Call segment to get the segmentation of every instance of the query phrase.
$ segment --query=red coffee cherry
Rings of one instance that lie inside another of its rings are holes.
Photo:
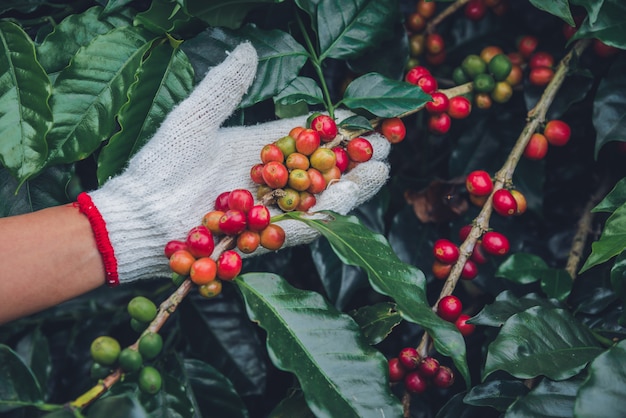
[[[261,231],[270,224],[271,216],[268,208],[264,205],[254,205],[249,211],[247,215],[247,220],[248,228],[253,231]]]
[[[428,52],[435,55],[441,53],[445,48],[445,43],[443,38],[440,34],[434,33],[430,33],[432,34],[427,35],[425,42],[425,47]]]
[[[297,211],[301,211],[306,212],[313,207],[316,203],[316,196],[311,193],[307,191],[301,191],[300,193],[299,191],[300,200],[298,205],[296,208]]]
[[[307,128],[302,130],[298,136],[295,141],[296,147],[297,152],[306,155],[310,155],[320,146],[321,140],[319,133],[315,129]]]
[[[483,170],[476,170],[469,173],[466,178],[466,188],[469,193],[478,196],[487,196],[492,192],[493,188],[493,182],[489,173]]]
[[[404,384],[405,388],[408,392],[417,394],[425,392],[428,387],[428,382],[425,378],[421,376],[419,372],[414,371],[407,374],[404,379]]]
[[[406,128],[404,123],[401,118],[396,117],[394,118],[388,118],[384,120],[381,125],[381,132],[384,137],[392,144],[396,144],[404,140],[406,133]]]
[[[443,263],[448,264],[452,264],[456,262],[459,256],[459,249],[454,243],[449,240],[442,238],[434,242],[433,249],[433,253],[436,259]]]
[[[533,36],[528,35],[521,37],[517,45],[519,53],[525,58],[528,59],[536,49],[538,44],[538,39]]]
[[[427,75],[431,76],[431,74],[429,70],[425,67],[421,66],[415,66],[408,71],[405,77],[405,81],[411,84],[416,85],[417,85],[418,80],[423,76]]]
[[[439,361],[433,357],[427,356],[423,358],[418,366],[417,372],[423,377],[428,378],[434,376],[437,372],[440,366]]]
[[[416,85],[420,87],[425,93],[431,94],[435,92],[438,88],[438,84],[436,79],[431,75],[424,75],[418,79]]]
[[[509,252],[510,246],[508,239],[502,234],[498,232],[493,231],[489,231],[484,234],[482,238],[482,246],[485,251],[489,254],[499,256],[507,254]]]
[[[503,216],[511,216],[516,214],[517,210],[517,203],[515,199],[509,190],[505,189],[500,189],[493,193],[492,201],[493,209],[499,214]]]
[[[467,320],[471,318],[468,314],[464,314],[459,315],[459,316],[455,322],[456,327],[463,336],[468,336],[472,334],[475,330],[476,326],[472,324],[467,323]]]
[[[538,67],[530,69],[529,78],[530,83],[536,86],[545,86],[551,81],[554,76],[554,70],[549,67]]]
[[[560,120],[551,120],[546,123],[543,134],[546,138],[549,144],[555,146],[562,146],[568,143],[570,139],[571,135],[571,128],[567,123]]]
[[[349,157],[345,149],[341,147],[337,146],[338,147],[333,147],[332,150],[335,154],[336,160],[336,165],[339,169],[341,173],[345,172],[347,170],[349,162]]]
[[[277,224],[272,223],[260,232],[260,244],[265,248],[271,250],[277,250],[281,248],[284,243],[286,235],[284,230]]]
[[[548,150],[548,142],[546,138],[543,134],[538,133],[534,133],[529,140],[524,150],[523,155],[527,158],[533,160],[539,160],[543,159],[546,155]]]
[[[487,9],[486,5],[484,4],[483,0],[470,0],[466,5],[464,9],[464,13],[467,18],[474,21],[477,21],[481,19],[485,16]]]
[[[525,197],[519,190],[513,189],[510,191],[516,202],[517,208],[515,215],[520,215],[524,213],[527,209],[527,202]]]
[[[245,230],[247,226],[247,222],[246,215],[243,211],[231,209],[228,209],[224,214],[219,221],[219,227],[222,232],[227,235],[236,235],[240,233]]]
[[[478,241],[475,245],[471,254],[470,257],[471,260],[478,264],[485,264],[488,260],[482,247],[481,241]]]
[[[528,65],[530,69],[541,67],[554,67],[554,57],[550,53],[541,51],[540,52],[536,52],[531,55],[528,62]]]
[[[449,275],[453,265],[452,264],[442,263],[442,262],[438,260],[434,260],[432,267],[433,276],[438,279],[443,280],[445,280]]]
[[[427,20],[419,13],[415,12],[410,14],[407,18],[405,22],[405,26],[410,32],[417,33],[422,32],[426,25]]]
[[[436,312],[438,316],[445,320],[450,322],[454,322],[458,318],[461,313],[462,309],[462,304],[459,298],[453,295],[447,295],[440,299],[438,303]]]
[[[371,143],[367,139],[360,137],[350,140],[346,146],[346,150],[349,157],[352,161],[359,162],[365,162],[371,159],[373,155],[373,148]]]
[[[429,131],[435,134],[443,135],[449,131],[451,126],[451,121],[450,116],[446,113],[439,113],[437,114],[433,114],[429,117],[428,122],[428,127]]]
[[[478,274],[478,268],[474,261],[470,259],[466,261],[464,265],[461,273],[460,278],[464,280],[473,280]]]
[[[437,374],[433,377],[432,381],[433,385],[439,388],[447,388],[451,386],[454,382],[454,374],[451,369],[445,366],[441,366],[438,371]]]
[[[285,187],[288,183],[289,173],[286,167],[281,162],[273,161],[268,162],[270,163],[265,164],[262,172],[262,176],[264,181],[266,185],[273,189]]]
[[[231,191],[228,198],[228,204],[230,209],[235,209],[240,210],[246,213],[251,209],[254,204],[254,198],[251,192],[246,189],[236,189]]]
[[[217,261],[217,277],[222,280],[226,280],[229,281],[234,279],[241,272],[242,266],[242,260],[240,255],[235,251],[231,250],[227,250],[222,253],[219,257]]]
[[[471,224],[467,224],[460,228],[458,234],[460,242],[461,241],[465,241],[469,235],[473,226]]]
[[[311,185],[306,191],[313,194],[317,194],[322,192],[326,187],[326,181],[322,174],[319,170],[312,168],[308,168],[307,173],[311,181]]]
[[[330,116],[326,115],[320,115],[311,120],[311,128],[318,132],[318,133],[322,142],[330,142],[336,137],[338,130],[337,126],[335,122]]]
[[[203,226],[204,226],[215,235],[219,235],[223,233],[219,228],[219,219],[224,215],[223,211],[214,210],[209,212],[204,215],[201,222]]]
[[[602,58],[607,58],[613,56],[618,53],[620,49],[606,44],[598,39],[594,39],[592,45],[593,50],[596,55]]]
[[[454,119],[463,119],[469,116],[471,112],[471,102],[466,98],[462,96],[457,96],[449,99],[449,107],[447,112],[450,117]]]
[[[249,254],[255,251],[259,247],[260,243],[260,236],[258,232],[249,230],[243,230],[237,237],[236,247],[244,254]]]
[[[167,242],[164,248],[164,255],[169,259],[173,253],[179,250],[187,250],[187,246],[185,242],[178,240],[172,240],[168,242]]]
[[[447,112],[450,102],[448,97],[444,93],[438,92],[434,92],[430,95],[432,96],[432,101],[426,103],[425,107],[428,112],[433,113],[438,113]]]
[[[398,358],[392,358],[388,360],[389,376],[390,382],[397,382],[402,380],[406,376],[406,371],[403,367]]]
[[[405,347],[399,352],[398,358],[403,367],[407,370],[412,370],[416,369],[419,364],[421,360],[420,356],[416,349],[412,347]]]
[[[229,209],[228,204],[228,199],[230,192],[231,191],[225,191],[218,195],[214,204],[215,210],[220,211],[225,211]]]
[[[214,249],[214,240],[210,231],[205,226],[198,226],[191,229],[188,233],[185,243],[188,251],[196,258],[203,257],[209,257],[212,253]]]
[[[281,149],[275,144],[267,144],[261,149],[260,156],[262,163],[266,164],[272,161],[276,161],[282,163],[284,160],[284,155]]]
[[[203,285],[215,280],[216,274],[216,262],[209,257],[201,257],[192,263],[189,274],[192,282],[198,285]]]

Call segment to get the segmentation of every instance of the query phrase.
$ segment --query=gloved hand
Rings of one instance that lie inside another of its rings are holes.
[[[131,160],[123,173],[109,180],[99,189],[83,195],[78,202],[81,209],[90,219],[105,265],[108,285],[143,279],[171,275],[163,254],[164,246],[169,240],[184,239],[191,228],[200,224],[203,215],[212,209],[216,198],[222,192],[245,187],[255,195],[256,187],[250,179],[250,168],[260,161],[260,151],[263,146],[288,134],[292,127],[305,125],[306,116],[245,127],[220,128],[221,124],[235,109],[255,77],[257,61],[256,52],[250,44],[242,44],[232,51],[225,61],[211,70],[186,100],[173,109],[153,137]],[[327,209],[344,214],[372,197],[387,180],[389,170],[385,161],[390,145],[382,136],[374,134],[368,137],[374,146],[374,157],[369,162],[360,164],[321,194],[311,211]],[[285,246],[311,242],[318,234],[300,222],[291,220],[281,222],[287,237]],[[344,113],[338,120],[348,116]]]

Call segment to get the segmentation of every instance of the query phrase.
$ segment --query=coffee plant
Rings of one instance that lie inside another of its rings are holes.
[[[11,216],[74,201],[82,191],[93,190],[121,172],[130,157],[148,141],[167,113],[190,93],[196,83],[240,42],[251,41],[260,56],[256,79],[227,125],[248,125],[273,119],[312,114],[308,122],[271,144],[251,175],[260,190],[231,190],[221,201],[207,202],[206,215],[188,235],[162,242],[173,280],[157,279],[94,291],[56,307],[0,326],[0,413],[7,417],[395,417],[621,417],[626,393],[626,315],[626,171],[626,54],[626,6],[621,0],[458,0],[453,2],[414,0],[252,0],[244,2],[184,0],[86,0],[70,2],[31,0],[0,3],[0,216]],[[391,177],[376,197],[345,216],[328,211],[311,217],[307,212],[315,195],[372,153],[362,136],[377,129],[389,140]],[[285,237],[277,223],[284,219],[301,221],[321,234],[312,244],[280,249]],[[249,254],[261,246],[271,250],[242,260],[234,247]],[[279,201],[282,213],[269,219],[266,207]],[[336,119],[337,109],[350,109],[355,116]],[[19,266],[2,266],[20,280]],[[311,164],[320,176],[306,175]]]

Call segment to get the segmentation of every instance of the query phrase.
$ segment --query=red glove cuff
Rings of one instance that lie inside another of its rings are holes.
[[[95,237],[97,248],[102,257],[105,270],[105,279],[108,286],[113,287],[119,285],[119,278],[117,268],[117,261],[114,254],[114,250],[111,244],[105,222],[101,214],[94,204],[90,196],[87,193],[83,192],[77,196],[77,200],[73,205],[78,208],[81,213],[85,214],[89,221]]]

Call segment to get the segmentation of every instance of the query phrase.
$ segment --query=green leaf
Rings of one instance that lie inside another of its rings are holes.
[[[40,388],[48,388],[48,381],[52,368],[49,343],[47,339],[40,329],[36,329],[22,338],[18,343],[16,347],[16,351],[25,364],[31,371],[37,380]]]
[[[564,301],[569,297],[573,284],[573,279],[565,270],[561,269],[549,268],[544,271],[541,275],[541,288],[548,297],[558,299],[556,300]]]
[[[161,370],[162,382],[161,389],[155,394],[145,394],[138,391],[138,398],[143,408],[149,416],[180,417],[188,416],[195,411],[191,401],[188,397],[186,391],[190,389],[188,385],[184,385],[179,378],[171,375],[169,371]]]
[[[548,2],[540,0],[529,0],[533,5],[539,9],[547,12],[560,18],[564,21],[571,26],[575,25],[570,9],[568,0],[553,0]]]
[[[622,253],[617,257],[613,266],[610,273],[610,278],[612,287],[615,293],[623,302],[626,301],[626,253]]]
[[[401,81],[392,80],[376,73],[368,73],[352,81],[348,86],[340,103],[353,110],[364,110],[376,116],[386,118],[398,116],[406,112],[418,109],[431,100],[431,96],[425,93],[420,87]]]
[[[594,266],[598,265],[607,261],[619,254],[626,248],[626,202],[613,212],[613,213],[607,220],[604,226],[600,239],[592,243],[592,251],[581,269],[579,273],[583,272]]]
[[[607,74],[601,78],[597,91],[594,97],[593,110],[593,124],[596,131],[595,158],[597,158],[601,148],[607,143],[613,141],[626,141],[626,101],[623,93],[626,88],[626,81],[623,76],[626,69],[626,58],[622,56],[618,56],[609,69]]]
[[[557,300],[549,300],[535,293],[531,293],[518,298],[513,292],[507,290],[502,292],[496,297],[495,301],[485,307],[468,322],[474,324],[495,327],[500,327],[512,316],[517,313],[522,312],[534,306],[542,306],[546,308],[550,308],[561,307]]]
[[[463,400],[464,403],[476,406],[488,406],[494,408],[502,413],[518,398],[528,393],[528,389],[521,380],[493,380],[472,387],[465,396]]]
[[[30,177],[38,173],[43,167],[48,151],[45,136],[52,125],[52,115],[48,102],[51,92],[50,80],[36,59],[34,45],[26,33],[16,24],[8,22],[0,22],[0,108],[0,161],[21,184]]]
[[[146,33],[136,28],[122,27],[97,37],[87,46],[79,50],[68,67],[63,70],[56,79],[51,102],[54,120],[54,125],[48,136],[50,150],[48,165],[78,161],[90,155],[100,146],[101,142],[109,138],[115,131],[115,115],[126,101],[128,88],[134,81],[135,73],[140,64],[144,54],[152,44]]]
[[[595,213],[600,212],[605,212],[612,213],[625,203],[626,203],[626,177],[618,181],[610,192],[605,196],[603,200],[596,205],[591,211]]]
[[[299,212],[288,212],[284,217],[300,220],[321,233],[329,241],[335,252],[344,263],[361,267],[367,272],[370,283],[374,290],[395,300],[398,311],[404,319],[420,325],[427,330],[433,339],[436,350],[441,354],[452,358],[457,368],[467,383],[470,387],[469,373],[466,361],[466,353],[464,339],[453,324],[443,320],[434,313],[427,300],[424,289],[425,285],[425,275],[418,269],[401,261],[394,252],[383,235],[373,233],[361,224],[357,217],[340,215],[332,212],[321,212],[327,216],[323,219],[311,219]]]
[[[129,99],[119,111],[118,122],[121,128],[108,142],[102,149],[98,156],[98,179],[100,184],[104,184],[108,178],[120,173],[127,162],[153,135],[171,109],[191,92],[193,85],[193,70],[185,54],[179,49],[173,49],[168,43],[159,46],[151,51],[150,55],[142,64],[136,74],[136,81],[130,88],[128,94]]]
[[[114,417],[137,418],[149,418],[150,416],[146,410],[141,405],[134,396],[130,396],[128,393],[119,395],[105,397],[98,400],[91,405],[88,410],[88,418],[109,418]]]
[[[40,386],[32,372],[12,349],[4,344],[0,344],[0,412],[5,412],[19,406],[34,405],[43,402],[43,397]]]
[[[203,20],[211,26],[235,29],[240,27],[245,18],[251,10],[262,5],[282,2],[283,0],[256,0],[250,1],[242,0],[234,2],[231,0],[215,0],[210,2],[199,0],[183,0],[182,3],[189,14]]]
[[[376,45],[393,34],[392,29],[399,3],[395,0],[380,0],[376,1],[362,0],[339,1],[307,0],[296,0],[296,4],[309,14],[318,37],[320,52],[320,60],[327,58],[345,59],[357,57],[366,50]]]
[[[337,125],[344,129],[351,129],[356,130],[361,129],[368,130],[372,130],[374,129],[368,119],[362,116],[358,115],[354,115],[347,118],[339,122]]]
[[[237,393],[232,383],[222,374],[216,369],[204,362],[194,359],[184,359],[184,372],[186,377],[186,381],[193,391],[194,397],[199,409],[200,416],[210,416],[216,418],[246,418],[248,415],[245,405]]]
[[[591,38],[598,38],[606,44],[612,46],[623,49],[626,48],[626,21],[622,18],[626,13],[626,4],[619,0],[604,0],[600,2],[591,0],[577,0],[573,3],[581,5],[590,11],[589,17],[585,19],[571,40]]]
[[[515,253],[508,257],[497,269],[495,275],[520,284],[525,284],[532,283],[540,279],[541,275],[548,267],[546,263],[540,257],[533,254],[523,253]]]
[[[128,17],[121,14],[110,15],[105,17],[100,17],[103,10],[102,6],[94,6],[79,14],[71,14],[54,27],[53,31],[46,36],[40,44],[36,47],[38,60],[48,74],[60,71],[69,64],[71,59],[81,47],[86,46],[98,35],[104,34],[117,27],[128,26],[132,24],[132,20]]]
[[[268,418],[290,418],[294,417],[303,418],[315,418],[315,416],[308,407],[301,391],[294,391],[291,395],[284,399],[272,410],[268,416]]]
[[[389,302],[383,302],[372,305],[365,306],[354,311],[351,315],[360,327],[364,336],[371,345],[375,345],[383,341],[401,321],[401,316],[396,310],[394,304]]]
[[[294,373],[302,386],[308,406],[319,417],[364,417],[401,416],[400,402],[391,392],[388,385],[387,361],[381,353],[371,347],[363,340],[357,325],[350,317],[338,311],[317,293],[294,288],[277,275],[265,273],[250,273],[237,277],[235,281],[245,300],[250,318],[261,326],[267,333],[267,347],[273,363],[280,369]]]
[[[574,417],[579,418],[618,418],[624,416],[623,405],[623,400],[626,395],[626,364],[624,360],[626,356],[626,341],[622,340],[593,360],[589,367],[587,378],[579,388],[574,409]]]
[[[577,392],[583,380],[578,376],[571,379],[557,382],[544,378],[526,395],[521,397],[513,403],[507,411],[505,417],[508,418],[554,418],[558,417],[567,418],[572,417]]]
[[[190,22],[191,18],[180,5],[177,0],[155,0],[151,2],[149,9],[138,14],[134,20],[135,24],[138,24],[155,33],[161,34],[181,31]]]
[[[310,105],[322,104],[324,100],[322,92],[316,81],[308,77],[297,77],[284,89],[276,96],[274,97],[274,101],[283,105],[288,105],[297,103],[303,101]]]
[[[565,309],[553,309],[537,306],[512,316],[504,324],[495,340],[489,345],[483,378],[498,370],[503,370],[518,378],[532,378],[543,375],[555,380],[563,380],[572,377],[585,367],[587,363],[600,353],[602,349],[589,330],[581,324]]]

